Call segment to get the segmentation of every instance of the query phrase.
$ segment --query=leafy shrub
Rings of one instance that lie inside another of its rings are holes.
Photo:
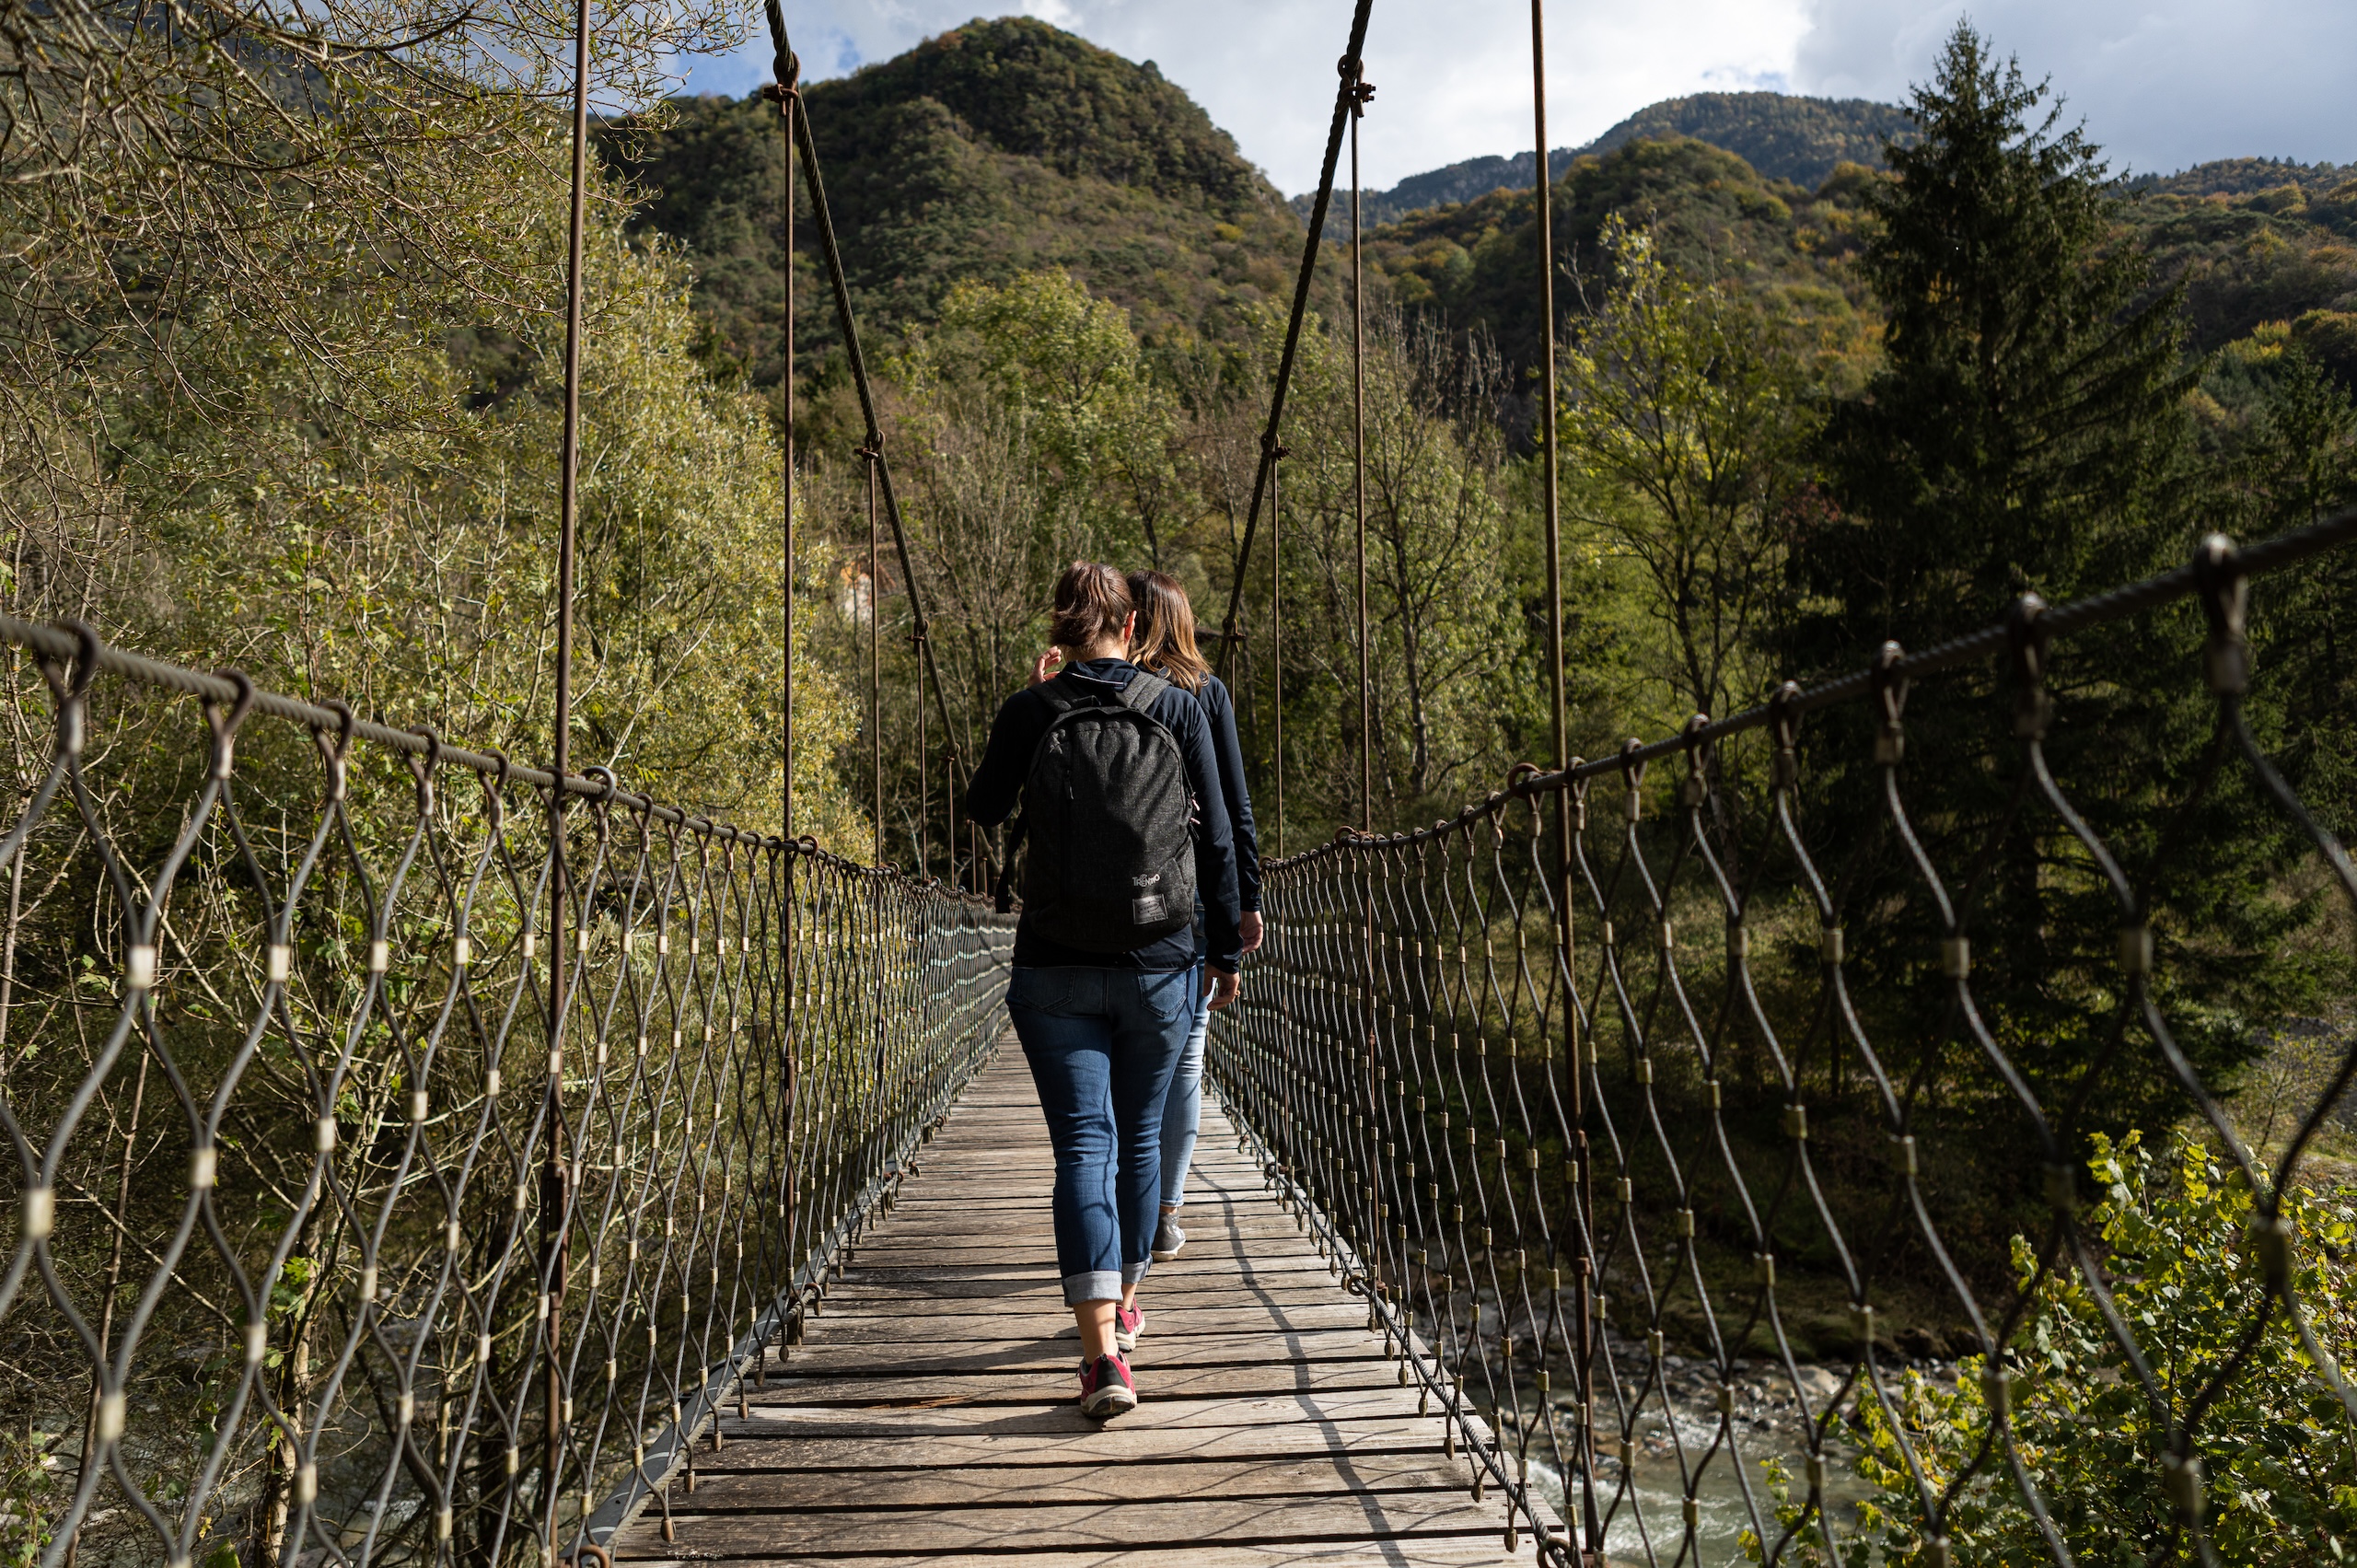
[[[0,1432],[0,1568],[35,1568],[51,1539],[43,1499],[49,1489],[52,1439],[39,1430],[22,1433]]]
[[[2132,1133],[2117,1144],[2097,1137],[2090,1166],[2104,1197],[2084,1217],[2087,1236],[2099,1238],[2116,1306],[2152,1368],[2166,1420],[2107,1326],[2094,1295],[2069,1264],[2040,1278],[2031,1245],[2016,1237],[2014,1261],[2034,1301],[2012,1348],[2014,1430],[2021,1463],[2078,1564],[2099,1568],[2195,1559],[2162,1476],[2169,1433],[2194,1411],[2193,1450],[2203,1468],[2203,1529],[2223,1564],[2337,1563],[2357,1560],[2357,1425],[2318,1370],[2279,1302],[2272,1305],[2248,1240],[2255,1205],[2249,1184],[2206,1146],[2180,1138],[2161,1156]],[[2051,1559],[2000,1449],[1991,1446],[1981,1357],[1961,1362],[1954,1386],[1909,1371],[1894,1384],[1897,1422],[1869,1395],[1862,1398],[1857,1472],[1876,1489],[1831,1551],[1816,1519],[1799,1532],[1783,1560],[1816,1564],[1929,1564],[1922,1502],[1898,1442],[1902,1432],[1936,1497],[1970,1469],[1946,1512],[1949,1561],[1959,1568],[2014,1568]],[[2293,1284],[2311,1332],[2345,1377],[2357,1347],[2357,1306],[2349,1262],[2357,1220],[2348,1191],[2287,1191],[2282,1210],[2293,1239]],[[1804,1513],[1784,1477],[1774,1478],[1779,1520],[1789,1530]]]

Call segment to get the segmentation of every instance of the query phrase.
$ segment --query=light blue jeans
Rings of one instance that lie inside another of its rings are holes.
[[[1210,995],[1207,977],[1200,968],[1191,1027],[1178,1058],[1165,1103],[1161,1126],[1161,1207],[1175,1210],[1183,1204],[1186,1180],[1198,1134]]]
[[[1144,1279],[1156,1226],[1165,1098],[1191,1020],[1201,1014],[1197,970],[1151,972],[1110,969],[1016,967],[1006,1002],[1037,1086],[1056,1162],[1051,1214],[1065,1304],[1119,1299],[1123,1286]]]

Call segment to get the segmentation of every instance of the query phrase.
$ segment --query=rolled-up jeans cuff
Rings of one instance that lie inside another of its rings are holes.
[[[1122,1272],[1122,1279],[1125,1285],[1133,1285],[1143,1281],[1151,1267],[1151,1259],[1124,1266]]]
[[[1092,1271],[1063,1276],[1062,1281],[1065,1304],[1069,1307],[1076,1307],[1086,1302],[1103,1300],[1119,1300],[1124,1282],[1123,1273],[1113,1271]],[[1139,1272],[1141,1278],[1144,1271],[1141,1265]]]

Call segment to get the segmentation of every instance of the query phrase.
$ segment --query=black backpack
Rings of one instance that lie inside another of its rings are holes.
[[[1191,924],[1195,903],[1194,807],[1179,743],[1148,710],[1171,683],[1142,671],[1116,693],[1100,697],[1062,676],[1038,688],[1056,715],[1035,749],[1024,791],[1025,818],[1016,830],[1029,840],[1023,891],[1026,921],[1039,935],[1065,947],[1106,954],[1131,951]]]

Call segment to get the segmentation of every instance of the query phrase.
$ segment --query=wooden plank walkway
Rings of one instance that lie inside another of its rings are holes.
[[[1146,1328],[1132,1359],[1140,1407],[1100,1428],[1077,1411],[1076,1333],[1058,1287],[1048,1205],[1053,1164],[1028,1070],[1011,1036],[936,1136],[888,1221],[870,1234],[784,1371],[721,1423],[721,1447],[698,1444],[696,1490],[671,1489],[672,1543],[662,1540],[658,1504],[614,1539],[615,1558],[634,1562],[1041,1564],[1048,1568],[1247,1568],[1462,1565],[1530,1561],[1532,1539],[1507,1554],[1502,1501],[1472,1502],[1470,1468],[1443,1455],[1441,1421],[1420,1417],[1378,1336],[1266,1190],[1207,1091],[1179,1260],[1155,1266],[1141,1295]]]

